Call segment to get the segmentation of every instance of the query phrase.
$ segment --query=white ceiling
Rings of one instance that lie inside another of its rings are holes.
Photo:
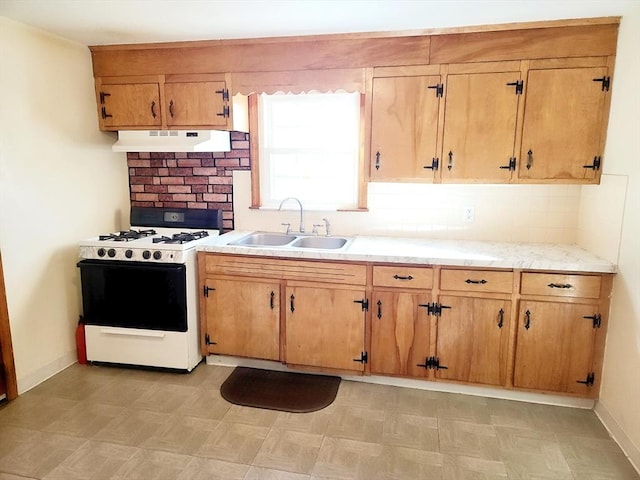
[[[621,15],[639,0],[0,0],[0,15],[34,26],[85,45],[263,37],[371,31],[407,30],[529,21]]]

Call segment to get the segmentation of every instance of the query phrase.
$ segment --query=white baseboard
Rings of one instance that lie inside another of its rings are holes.
[[[38,385],[54,375],[65,369],[77,361],[77,354],[75,350],[70,352],[48,364],[26,375],[17,378],[17,384],[18,394],[24,393]]]
[[[594,411],[602,423],[616,442],[621,448],[633,466],[638,472],[640,475],[640,449],[635,445],[602,402],[598,401],[595,406]]]
[[[487,387],[475,386],[451,383],[371,375],[372,376],[358,376],[340,375],[346,380],[395,386],[409,388],[487,397],[526,402],[589,409],[593,409],[595,401],[590,399],[543,394]],[[210,355],[206,357],[206,365],[234,366],[242,366],[282,371],[295,371],[278,362],[267,361],[227,356]],[[305,371],[304,373],[313,373]]]

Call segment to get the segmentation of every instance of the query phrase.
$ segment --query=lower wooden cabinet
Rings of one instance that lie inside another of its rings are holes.
[[[514,374],[514,387],[566,393],[574,393],[587,396],[591,395],[595,379],[595,373],[593,368],[595,340],[601,320],[598,304],[580,304],[534,301],[522,301],[520,305],[517,332],[517,343]]]
[[[199,253],[201,302],[202,352],[279,361],[292,366],[359,374],[387,375],[589,397],[598,397],[612,275],[457,268],[303,260]]]
[[[441,311],[437,323],[436,357],[439,363],[435,370],[436,378],[489,385],[504,385],[506,381],[508,346],[510,328],[511,302],[505,300],[442,295],[439,299]]]
[[[206,325],[205,341],[207,353],[249,357],[268,360],[279,360],[280,326],[280,285],[276,282],[268,282],[206,278],[203,288],[205,299],[206,313],[203,319]]]
[[[365,310],[362,303],[367,301],[364,288],[355,289],[335,288],[324,286],[293,286],[286,287],[285,303],[286,363],[291,364],[330,368],[344,370],[364,371]]]
[[[372,314],[371,325],[371,346],[370,363],[371,373],[377,374],[419,377],[428,377],[429,370],[418,365],[425,364],[426,359],[429,355],[430,321],[427,309],[431,302],[431,295],[424,293],[374,290],[371,305]]]

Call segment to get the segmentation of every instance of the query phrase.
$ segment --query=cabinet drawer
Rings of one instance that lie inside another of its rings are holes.
[[[513,288],[513,272],[506,272],[482,270],[468,270],[442,269],[440,286],[441,290],[488,292],[497,293],[511,293]]]
[[[306,281],[323,282],[342,284],[366,285],[366,265],[335,262],[320,262],[297,260],[278,259],[258,257],[247,257],[235,255],[217,255],[200,252],[198,261],[203,263],[205,273],[211,275],[219,275]]]
[[[398,266],[373,266],[373,286],[396,287],[422,289],[431,289],[433,284],[433,270],[429,268]]]
[[[541,295],[567,297],[600,298],[601,276],[595,275],[550,274],[540,273],[522,273],[521,293],[527,295]]]

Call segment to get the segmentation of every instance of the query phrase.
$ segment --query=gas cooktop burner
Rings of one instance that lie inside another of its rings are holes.
[[[188,242],[206,237],[209,235],[207,231],[199,231],[197,232],[191,232],[187,233],[183,232],[178,234],[174,234],[172,237],[164,236],[157,237],[152,239],[153,243],[180,244],[188,243]]]
[[[105,235],[100,235],[99,238],[100,241],[105,241],[109,240],[126,242],[149,236],[156,234],[156,231],[152,229],[146,230],[133,230],[121,231],[118,233],[109,234]]]

